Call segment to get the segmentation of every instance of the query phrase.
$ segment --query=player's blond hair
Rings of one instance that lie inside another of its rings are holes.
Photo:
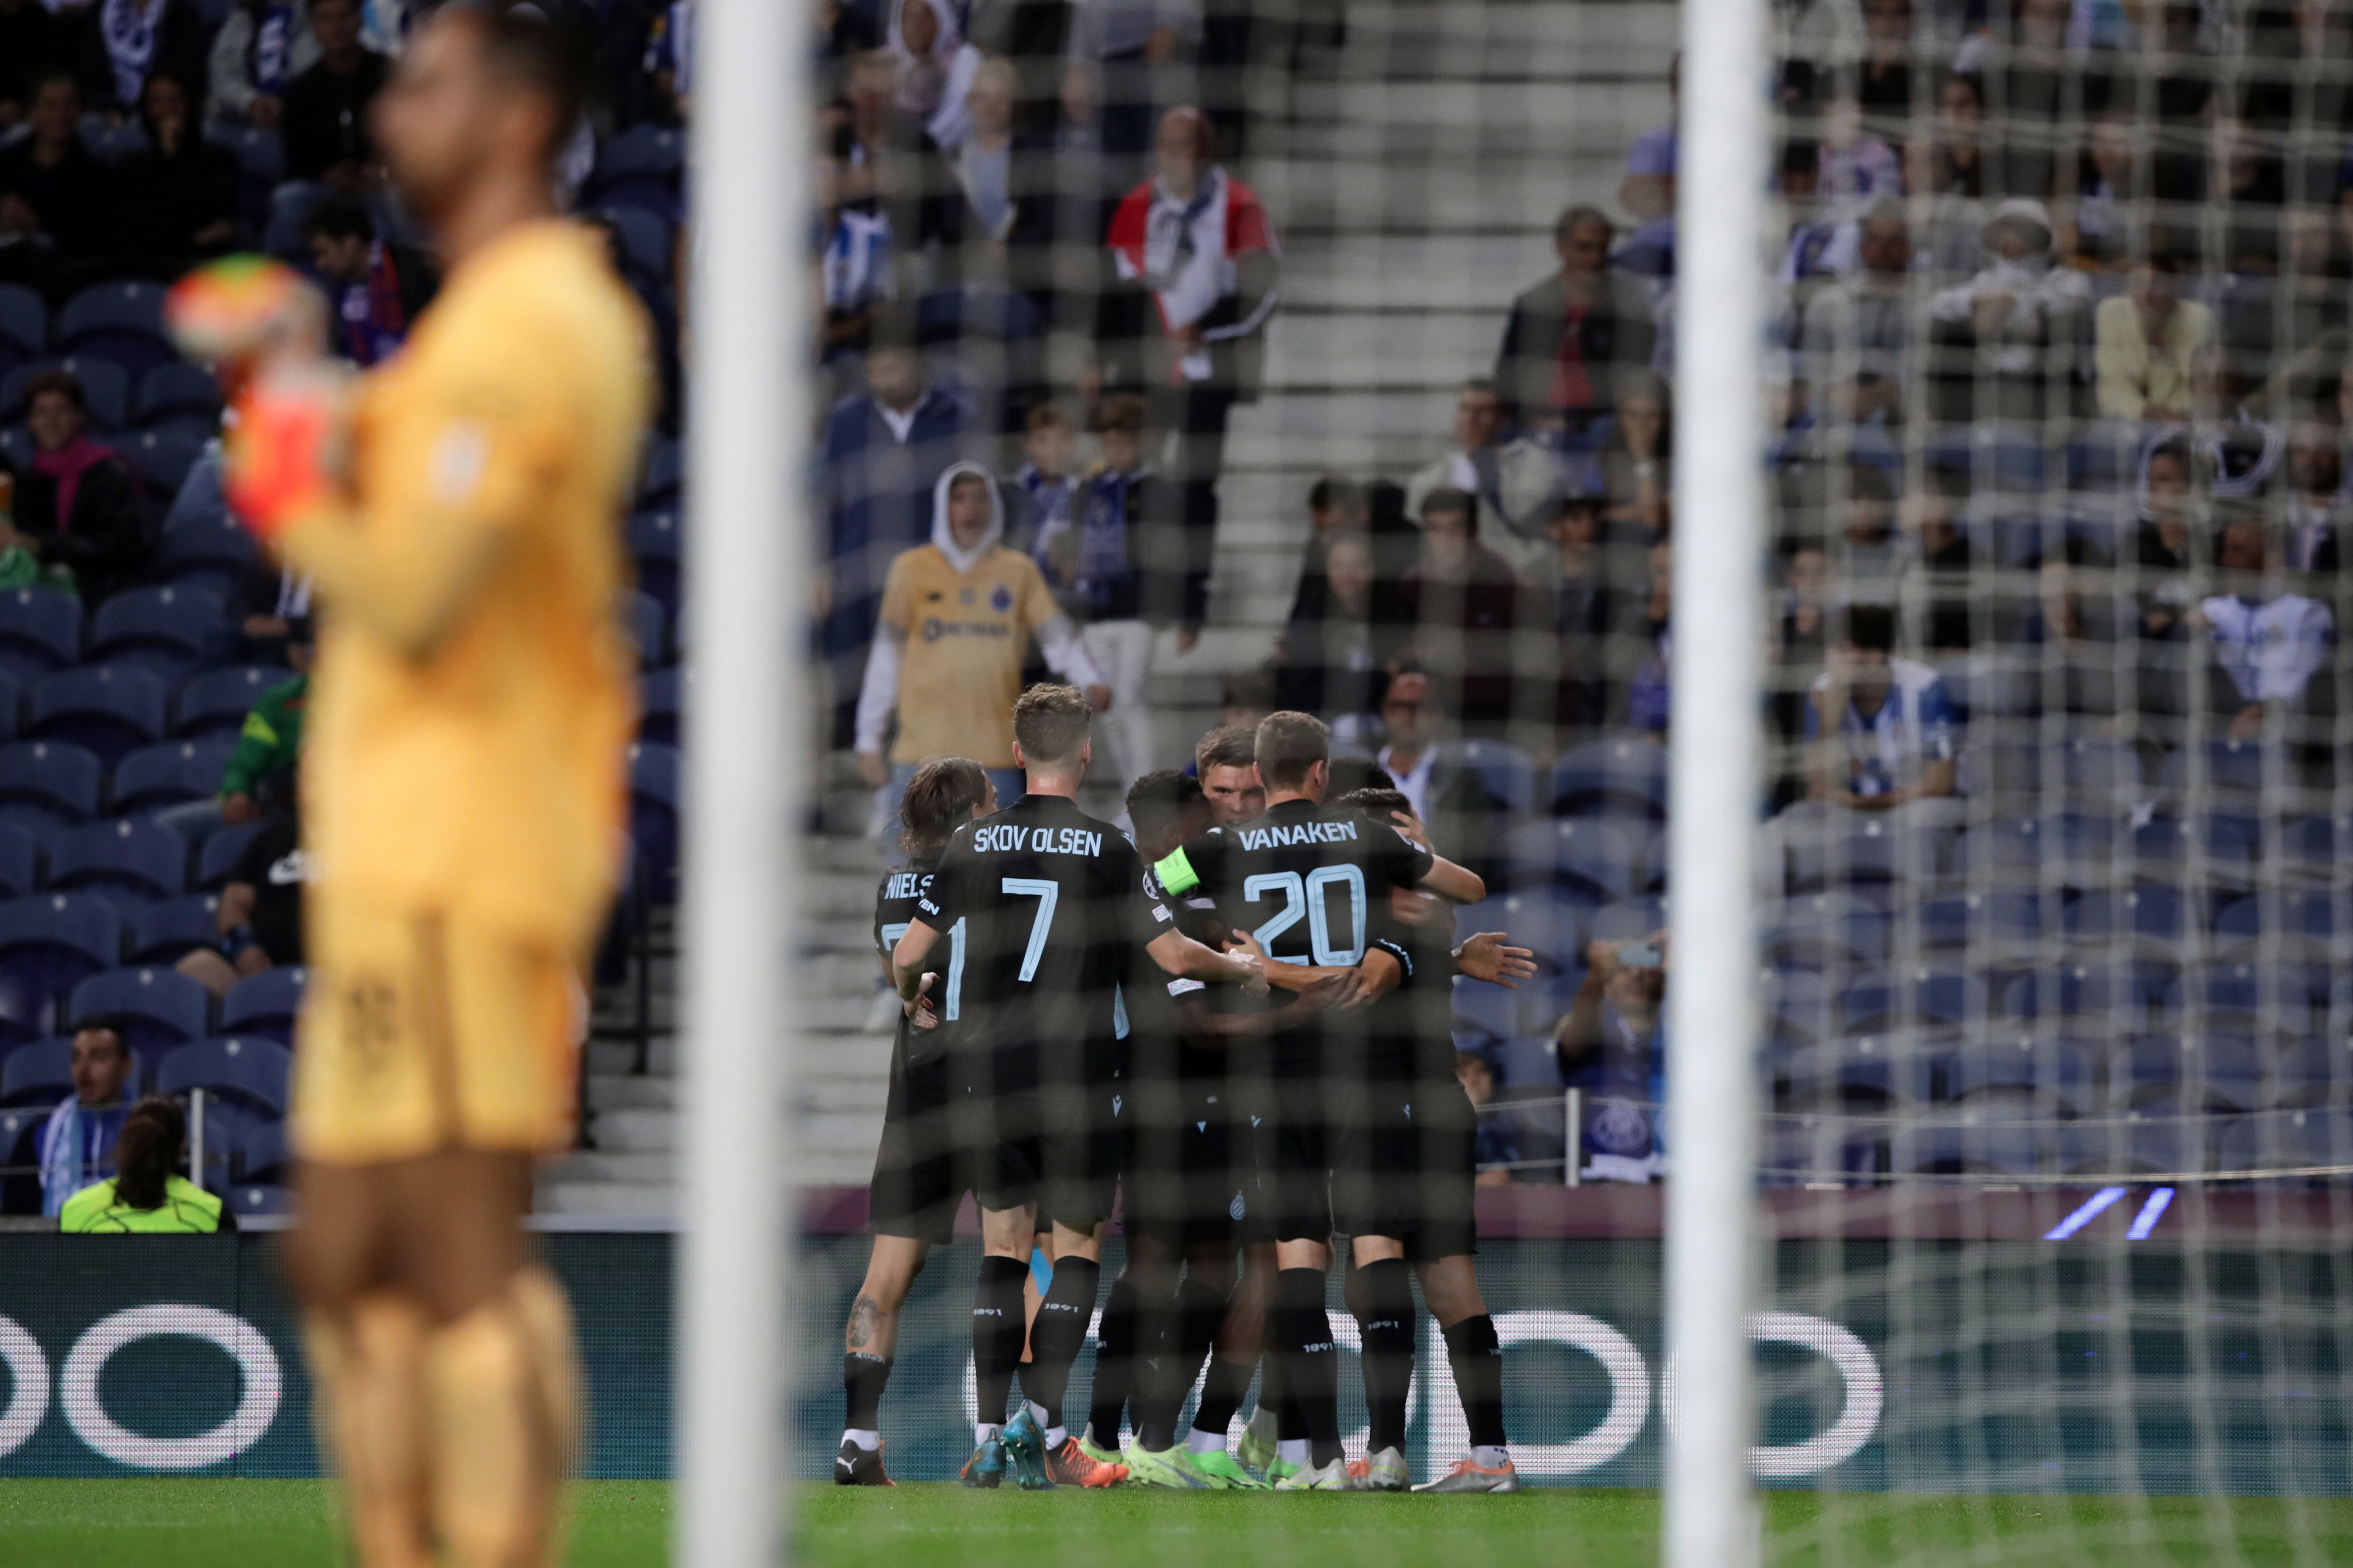
[[[1277,711],[1262,720],[1256,732],[1256,763],[1261,783],[1270,790],[1302,787],[1313,764],[1329,761],[1329,731],[1326,725],[1314,715],[1294,711]]]
[[[1089,734],[1092,709],[1084,694],[1070,685],[1041,683],[1027,689],[1013,706],[1014,734],[1029,764],[1055,763],[1072,759]]]

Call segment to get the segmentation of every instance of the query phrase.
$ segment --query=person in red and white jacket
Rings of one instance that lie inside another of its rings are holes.
[[[1214,162],[1215,132],[1199,109],[1179,106],[1161,117],[1155,142],[1155,174],[1124,197],[1108,225],[1107,246],[1113,272],[1099,295],[1095,330],[1096,363],[1086,378],[1091,396],[1106,385],[1140,390],[1151,403],[1154,428],[1173,432],[1176,447],[1166,471],[1179,485],[1187,558],[1208,562],[1218,515],[1217,488],[1229,416],[1234,404],[1254,400],[1262,377],[1264,333],[1279,300],[1279,243],[1256,193]],[[1188,623],[1178,629],[1179,650],[1188,651],[1198,640],[1198,627]]]

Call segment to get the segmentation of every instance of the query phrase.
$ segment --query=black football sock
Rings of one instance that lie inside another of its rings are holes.
[[[1503,1384],[1501,1347],[1492,1316],[1483,1314],[1463,1320],[1444,1330],[1451,1369],[1464,1411],[1472,1447],[1504,1447],[1506,1442],[1503,1412]]]
[[[1228,1434],[1259,1364],[1255,1362],[1229,1360],[1223,1357],[1211,1357],[1203,1384],[1203,1392],[1192,1423],[1192,1430],[1217,1434],[1222,1438]]]
[[[987,1425],[1003,1425],[1014,1375],[1018,1366],[1026,1338],[1022,1292],[1029,1268],[1025,1260],[988,1256],[983,1257],[973,1312],[973,1335],[977,1419]]]
[[[1094,1442],[1114,1451],[1119,1447],[1124,1415],[1142,1372],[1148,1364],[1152,1348],[1143,1342],[1146,1325],[1143,1295],[1124,1274],[1111,1288],[1102,1314],[1092,1377],[1089,1424]]]
[[[1261,1387],[1261,1405],[1271,1404],[1275,1415],[1278,1442],[1306,1441],[1308,1434],[1304,1418],[1292,1388],[1290,1356],[1275,1352],[1278,1342],[1273,1329],[1275,1309],[1271,1302],[1267,1317],[1268,1353],[1262,1358],[1267,1378]]]
[[[1165,1333],[1150,1379],[1139,1382],[1136,1417],[1140,1443],[1149,1451],[1163,1452],[1176,1445],[1177,1418],[1222,1321],[1227,1304],[1227,1292],[1188,1277],[1168,1304]],[[1229,1423],[1232,1412],[1230,1406],[1223,1414]]]
[[[1361,1269],[1361,1309],[1357,1314],[1362,1349],[1360,1363],[1369,1416],[1368,1452],[1393,1447],[1403,1451],[1406,1436],[1406,1412],[1415,1357],[1414,1310],[1408,1266],[1401,1258],[1369,1263]]]
[[[1063,1405],[1071,1369],[1084,1344],[1095,1304],[1100,1277],[1100,1264],[1091,1259],[1075,1256],[1055,1261],[1052,1279],[1030,1331],[1031,1362],[1022,1373],[1025,1393],[1047,1413],[1043,1426],[1050,1430],[1063,1426]]]
[[[1284,1268],[1278,1273],[1274,1309],[1280,1327],[1276,1338],[1287,1361],[1285,1376],[1311,1446],[1311,1462],[1319,1469],[1343,1457],[1337,1411],[1337,1351],[1324,1304],[1325,1271],[1313,1268]]]
[[[879,1405],[889,1379],[893,1363],[892,1358],[858,1352],[847,1352],[842,1359],[846,1409],[845,1428],[855,1431],[879,1430]]]

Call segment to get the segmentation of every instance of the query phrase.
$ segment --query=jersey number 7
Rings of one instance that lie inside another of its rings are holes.
[[[1052,880],[1008,877],[1001,879],[1001,891],[1007,895],[1038,897],[1040,901],[1033,921],[1018,978],[1022,983],[1033,982],[1044,951],[1059,900],[1060,886]]]

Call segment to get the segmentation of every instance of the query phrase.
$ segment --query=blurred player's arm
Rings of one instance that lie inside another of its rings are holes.
[[[372,537],[354,510],[331,506],[307,513],[278,538],[279,552],[289,563],[311,574],[322,597],[343,623],[361,626],[412,658],[427,658],[439,647],[495,574],[510,546],[512,532],[501,521],[437,509],[417,520],[395,543]]]
[[[1220,953],[1176,930],[1168,928],[1145,944],[1146,952],[1164,973],[1182,978],[1239,984],[1246,994],[1263,994],[1269,987],[1269,966],[1248,953]]]
[[[1400,811],[1391,813],[1392,823],[1400,837],[1430,858],[1430,866],[1417,878],[1397,878],[1399,884],[1431,892],[1457,903],[1476,903],[1485,899],[1484,880],[1472,871],[1434,853],[1425,826],[1411,813]]]
[[[1206,989],[1194,990],[1175,999],[1178,1026],[1187,1044],[1198,1048],[1217,1049],[1241,1040],[1261,1037],[1301,1024],[1315,1014],[1341,1004],[1355,984],[1350,974],[1333,974],[1306,988],[1281,1007],[1244,1014],[1219,1013],[1208,1005]]]

